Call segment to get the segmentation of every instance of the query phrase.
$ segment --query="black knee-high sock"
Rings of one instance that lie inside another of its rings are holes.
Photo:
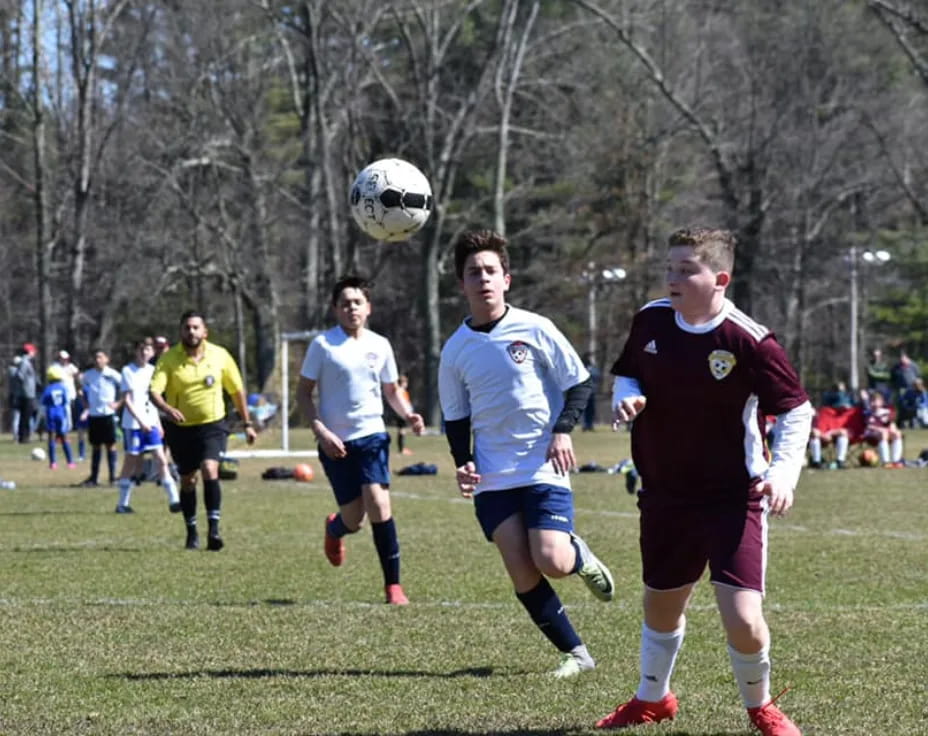
[[[117,453],[116,449],[109,449],[107,453],[107,457],[109,477],[109,482],[113,483],[115,479],[116,475]]]
[[[188,489],[181,487],[179,496],[184,520],[187,527],[196,527],[196,495],[195,488]]]
[[[219,478],[215,479],[204,479],[203,483],[204,487],[204,501],[206,508],[210,534],[214,534],[218,533],[218,527],[221,514],[221,488]]]
[[[405,432],[397,432],[397,442],[398,450],[401,452],[405,449]]]
[[[384,581],[385,585],[398,584],[400,580],[400,553],[396,528],[393,517],[385,521],[377,523],[372,523],[373,538],[383,572]]]
[[[583,643],[574,629],[558,596],[545,577],[543,577],[536,587],[524,593],[516,593],[517,597],[526,609],[534,623],[559,651],[568,652]]]
[[[99,478],[99,473],[101,458],[101,446],[96,445],[92,446],[91,469],[90,478],[92,481],[97,482]]]

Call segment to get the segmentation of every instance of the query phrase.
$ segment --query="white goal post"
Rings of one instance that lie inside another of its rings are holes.
[[[290,397],[291,393],[289,371],[289,345],[291,341],[298,341],[307,343],[320,333],[317,329],[307,331],[281,333],[280,363],[281,367],[281,433],[282,449],[284,453],[290,454],[289,437]],[[318,454],[312,450],[312,456]]]

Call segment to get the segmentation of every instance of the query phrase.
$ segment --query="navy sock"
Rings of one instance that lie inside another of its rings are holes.
[[[107,457],[109,477],[109,482],[113,484],[116,474],[117,452],[115,449],[109,449],[107,453]]]
[[[328,532],[330,535],[336,538],[340,538],[346,535],[354,533],[353,531],[349,530],[343,521],[340,513],[338,513],[332,521],[328,522],[327,526]]]
[[[385,585],[398,584],[400,579],[400,553],[395,524],[392,517],[384,522],[372,523],[373,538],[383,572],[384,581]]]
[[[204,479],[203,483],[204,487],[204,501],[206,508],[210,534],[214,535],[218,534],[218,526],[220,517],[221,501],[221,490],[219,478],[215,479]]]
[[[534,623],[560,652],[569,652],[583,643],[574,629],[558,596],[546,578],[542,577],[540,581],[536,587],[524,593],[516,593],[517,597],[526,609]]]
[[[73,460],[72,452],[70,444],[67,439],[62,439],[62,446],[65,456],[66,460],[69,465],[72,464]]]
[[[98,481],[101,456],[101,446],[92,446],[91,470],[90,479],[95,482]]]
[[[50,432],[47,442],[47,446],[48,460],[50,465],[56,463],[56,445],[54,437]]]

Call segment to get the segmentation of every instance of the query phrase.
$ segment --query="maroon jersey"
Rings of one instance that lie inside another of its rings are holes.
[[[610,372],[637,380],[648,403],[635,419],[632,428],[632,449],[635,466],[642,479],[641,503],[697,504],[747,500],[751,480],[762,475],[768,466],[764,415],[780,415],[803,404],[809,399],[784,351],[771,332],[726,301],[722,311],[710,324],[688,326],[671,306],[669,298],[651,302],[636,314],[622,354]]]

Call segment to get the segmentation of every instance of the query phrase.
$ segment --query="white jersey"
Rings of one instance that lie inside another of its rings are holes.
[[[154,365],[147,363],[141,366],[134,362],[123,367],[121,374],[121,389],[131,400],[136,411],[143,419],[147,426],[160,426],[157,412],[150,399],[149,387],[154,370]],[[140,424],[125,406],[123,409],[121,425],[124,429],[140,429]]]
[[[442,350],[439,371],[439,388],[441,404],[446,422],[470,417],[474,441],[474,462],[481,479],[474,492],[501,490],[542,483],[570,489],[570,477],[557,474],[551,462],[546,459],[554,424],[563,408],[565,390],[589,379],[589,373],[571,344],[548,318],[510,306],[505,316],[487,333],[473,330],[465,323],[449,338]]]
[[[121,383],[121,375],[109,366],[105,366],[102,371],[92,368],[84,372],[83,382],[82,386],[87,398],[90,416],[112,416],[116,411],[108,405],[117,400]]]
[[[355,439],[386,431],[383,419],[384,408],[381,387],[383,383],[396,383],[398,375],[394,354],[390,342],[384,337],[365,328],[356,339],[348,336],[339,325],[317,336],[308,347],[301,371],[302,376],[316,382],[319,390],[318,413],[324,424],[343,441]]]

